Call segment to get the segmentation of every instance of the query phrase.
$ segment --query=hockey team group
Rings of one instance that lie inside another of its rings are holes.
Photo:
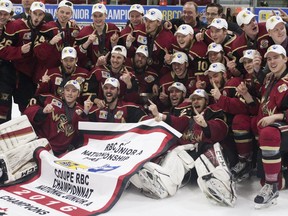
[[[92,6],[91,24],[81,27],[73,19],[73,3],[67,0],[63,0],[58,4],[55,21],[51,14],[45,12],[45,4],[34,0],[22,0],[24,12],[13,16],[13,5],[10,0],[0,0],[0,185],[7,186],[22,178],[25,170],[35,170],[38,166],[32,161],[34,149],[42,145],[58,157],[83,145],[83,136],[78,130],[78,121],[121,123],[134,123],[153,118],[158,122],[163,121],[183,134],[164,155],[147,162],[129,181],[147,196],[160,199],[175,195],[184,179],[196,179],[201,190],[207,198],[224,205],[234,206],[237,198],[236,183],[250,180],[251,173],[256,173],[262,188],[254,198],[255,208],[262,208],[276,203],[279,191],[288,187],[288,116],[288,79],[287,58],[288,38],[287,29],[288,15],[280,9],[263,23],[258,23],[256,15],[252,11],[244,9],[237,14],[234,21],[224,19],[223,8],[220,4],[212,3],[206,6],[207,23],[203,23],[199,18],[197,11],[198,5],[191,0],[183,5],[182,17],[164,21],[160,10],[153,8],[145,12],[143,7],[138,4],[131,5],[128,14],[127,24],[121,31],[115,24],[106,22],[107,9],[104,4],[97,3]],[[12,98],[23,116],[11,120]],[[29,141],[21,139],[23,134],[29,134]]]

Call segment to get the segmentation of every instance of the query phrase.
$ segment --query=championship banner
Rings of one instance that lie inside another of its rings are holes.
[[[55,216],[68,215],[97,215],[108,211],[116,204],[126,187],[130,177],[142,167],[144,163],[166,152],[181,134],[163,122],[157,122],[153,119],[133,124],[119,123],[102,123],[80,122],[79,128],[85,135],[85,145],[80,148],[66,154],[60,158],[54,156],[44,149],[40,149],[34,153],[38,159],[39,169],[38,174],[31,180],[27,183],[8,187],[0,190],[0,214],[4,213],[7,215],[51,215]]]

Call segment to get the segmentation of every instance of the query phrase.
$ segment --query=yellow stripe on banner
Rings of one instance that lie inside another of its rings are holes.
[[[262,162],[266,164],[272,164],[281,163],[281,158],[273,160],[270,160],[262,159]]]
[[[280,146],[278,147],[265,146],[261,146],[260,149],[263,150],[271,150],[276,151],[280,149]]]
[[[243,143],[252,142],[252,139],[238,140],[235,139],[235,143]]]

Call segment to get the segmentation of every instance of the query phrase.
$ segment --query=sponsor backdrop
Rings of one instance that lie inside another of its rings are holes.
[[[114,23],[120,27],[124,27],[128,18],[128,11],[130,7],[129,5],[107,5],[108,14],[106,21]],[[74,14],[73,18],[81,25],[86,25],[92,22],[91,17],[91,11],[92,5],[74,5]],[[161,10],[163,14],[163,19],[167,20],[175,18],[180,18],[183,6],[144,6],[145,12],[151,8],[157,8]],[[277,13],[277,8],[263,7],[255,7],[254,10],[255,14],[258,15],[258,22],[262,22],[266,21],[268,17],[272,14],[272,10],[275,10]],[[50,13],[55,17],[55,13],[57,9],[57,5],[46,4],[46,11]],[[205,23],[205,6],[199,6],[198,10],[202,19]],[[23,12],[22,5],[16,5],[14,6],[14,10],[16,14]],[[239,11],[242,7],[237,7],[234,11]],[[288,8],[282,8],[287,14],[288,12]]]
[[[108,211],[116,204],[126,187],[130,177],[142,167],[144,163],[166,152],[181,134],[163,122],[155,122],[153,119],[134,124],[119,124],[113,123],[113,130],[110,123],[100,123],[82,122],[79,127],[85,134],[85,142],[87,145],[68,153],[60,158],[54,156],[44,149],[39,150],[36,154],[38,159],[39,169],[38,175],[27,183],[17,185],[0,189],[0,209],[5,209],[5,213],[12,216],[21,215],[49,215],[53,216],[70,215],[76,216],[83,215],[99,214]]]

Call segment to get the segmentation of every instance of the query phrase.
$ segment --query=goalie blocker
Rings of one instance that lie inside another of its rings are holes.
[[[34,150],[38,147],[47,147],[49,144],[48,140],[44,138],[40,139],[37,139],[37,136],[34,130],[27,117],[28,116],[23,115],[0,125],[0,186],[6,186],[15,183],[15,181],[20,180],[37,170],[37,164],[33,160],[33,156]]]

